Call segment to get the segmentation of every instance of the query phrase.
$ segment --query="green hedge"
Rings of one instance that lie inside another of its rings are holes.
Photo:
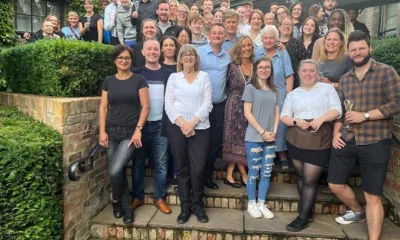
[[[14,45],[16,39],[16,35],[14,25],[14,1],[12,0],[0,0],[0,48],[1,48],[5,46],[9,46]]]
[[[32,44],[22,45],[3,50],[0,55],[0,70],[2,70],[2,78],[7,80],[6,86],[9,91],[21,93],[50,96],[71,97],[91,96],[100,95],[101,85],[105,77],[115,73],[115,68],[111,58],[112,46],[95,43],[79,41],[69,41],[61,39],[59,40],[42,40]]]
[[[391,66],[400,74],[400,39],[396,37],[396,38],[392,37],[394,38],[387,38],[379,40],[376,40],[372,42],[372,54],[373,58],[379,62],[381,62],[387,64]]]
[[[60,134],[41,123],[20,113],[15,109],[0,106],[0,219],[0,239],[28,240],[33,239],[62,239],[63,210],[62,197],[62,182],[63,178],[62,165],[62,138]]]

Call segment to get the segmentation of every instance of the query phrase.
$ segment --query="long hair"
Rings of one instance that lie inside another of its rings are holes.
[[[141,29],[140,33],[141,33],[142,42],[144,42],[146,40],[144,35],[143,30],[145,23],[150,22],[152,22],[155,28],[155,34],[154,38],[158,38],[159,34],[159,29],[157,24],[155,20],[147,18],[148,19],[144,19],[141,23],[141,28],[139,29]]]
[[[344,19],[344,29],[340,29],[343,33],[347,43],[347,39],[351,32],[352,33],[354,31],[354,27],[350,20],[350,19],[346,11],[342,9],[336,9],[334,10],[333,10],[328,19],[328,28],[330,29],[329,23],[330,23],[331,18],[335,12],[338,12],[342,14]]]
[[[253,51],[252,49],[252,53],[250,57],[250,60],[253,64],[255,58],[254,47],[252,39],[247,35],[243,35],[237,39],[234,44],[231,51],[232,52],[231,57],[232,57],[231,62],[236,65],[240,65],[242,60],[242,46],[243,42],[245,39],[249,39],[252,45]]]
[[[178,5],[177,12],[177,16],[175,24],[178,24],[178,17],[179,7],[183,7],[187,12],[186,16],[185,25],[183,26],[188,27],[189,27],[189,11],[190,13],[188,6],[185,4],[182,3]]]
[[[280,9],[284,9],[284,10],[289,18],[290,16],[291,18],[291,14],[289,10],[286,6],[280,5],[282,6],[278,6],[278,8],[276,10],[275,15],[275,19],[277,23],[279,23],[278,18],[277,10],[278,11]]]
[[[323,9],[322,6],[318,4],[313,4],[315,5],[312,5],[308,11],[308,16],[311,17],[315,17],[317,20],[317,15],[320,9],[324,10]]]
[[[330,33],[334,33],[338,34],[340,39],[342,42],[342,44],[336,57],[334,60],[335,62],[339,62],[343,60],[347,51],[347,43],[344,36],[343,32],[339,29],[337,28],[331,28],[324,37],[323,46],[320,50],[320,55],[317,62],[320,63],[321,63],[328,60],[328,56],[325,47],[325,42],[327,38]]]
[[[179,50],[179,45],[178,41],[175,37],[171,36],[165,36],[161,38],[160,43],[160,48],[162,49],[163,47],[164,41],[169,39],[173,41],[175,45],[174,60],[177,61]],[[161,51],[160,57],[159,60],[160,63],[164,62],[165,58],[163,51]]]
[[[299,2],[295,2],[297,3],[292,4],[290,8],[290,15],[291,19],[292,17],[291,15],[295,6],[300,5],[302,10],[301,11],[301,12],[299,19],[299,23],[297,24],[302,25],[304,21],[307,17],[307,12],[305,7],[303,3]]]
[[[303,23],[301,29],[303,29],[302,33],[301,34],[301,39],[303,43],[304,41],[304,25],[310,20],[312,20],[314,22],[315,28],[312,38],[312,42],[314,42],[318,39],[320,38],[320,33],[318,20],[314,17],[311,16],[311,17],[306,18]]]
[[[257,69],[258,65],[262,62],[267,61],[271,64],[271,71],[270,75],[267,79],[267,85],[271,90],[275,92],[276,90],[276,88],[274,84],[274,72],[272,59],[271,59],[267,57],[261,57],[256,61],[254,65],[253,72],[254,73],[250,83],[257,89],[261,89],[261,87],[259,84],[258,80]]]
[[[60,32],[60,21],[56,15],[51,14],[49,15],[45,18],[45,21],[50,21],[51,16],[52,17],[55,17],[57,19],[58,25],[55,27],[53,27],[53,30],[56,34],[56,32]]]

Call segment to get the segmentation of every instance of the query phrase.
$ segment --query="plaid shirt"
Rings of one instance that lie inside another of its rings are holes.
[[[392,67],[375,61],[371,58],[371,64],[369,69],[363,79],[359,80],[354,72],[354,68],[340,78],[339,95],[342,105],[344,111],[343,101],[346,99],[355,101],[351,111],[361,112],[365,112],[377,109],[385,116],[386,119],[365,121],[361,123],[352,125],[354,131],[346,131],[343,127],[341,130],[342,137],[348,141],[355,137],[356,145],[368,145],[386,139],[392,138],[392,120],[393,116],[400,111],[400,77]],[[344,122],[344,116],[340,120]]]

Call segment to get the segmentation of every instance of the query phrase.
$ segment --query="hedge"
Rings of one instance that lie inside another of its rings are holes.
[[[8,90],[13,92],[48,96],[71,97],[93,96],[100,95],[101,85],[105,77],[115,73],[115,68],[111,58],[111,53],[114,47],[107,45],[102,45],[92,42],[61,40],[42,40],[32,44],[22,45],[3,50],[0,54],[0,69],[2,72],[2,78],[6,80],[6,86]]]
[[[62,182],[63,178],[62,165],[62,137],[58,132],[31,118],[24,115],[13,108],[7,108],[0,106],[0,219],[0,239],[28,240],[33,239],[62,239],[63,206],[62,199]]]
[[[372,42],[372,50],[373,48],[372,54],[373,58],[379,62],[381,62],[387,64],[391,66],[400,74],[400,38],[396,37],[390,37],[392,38],[387,38],[379,40],[376,40]]]
[[[14,1],[10,0],[0,0],[0,48],[7,46],[11,46],[14,45],[16,38],[16,34],[14,26]]]

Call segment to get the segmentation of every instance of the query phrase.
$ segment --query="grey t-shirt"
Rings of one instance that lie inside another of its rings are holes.
[[[274,127],[275,112],[275,108],[279,103],[279,94],[270,90],[266,90],[256,89],[252,84],[248,84],[245,88],[242,98],[243,101],[247,102],[252,103],[252,113],[262,128],[267,131],[272,132]],[[264,142],[262,137],[249,123],[245,135],[245,141],[254,142]]]
[[[353,67],[348,56],[346,54],[341,62],[337,62],[333,60],[327,60],[322,63],[319,64],[319,68],[320,72],[324,77],[328,78],[331,82],[335,83],[339,83],[340,78],[346,73]]]

